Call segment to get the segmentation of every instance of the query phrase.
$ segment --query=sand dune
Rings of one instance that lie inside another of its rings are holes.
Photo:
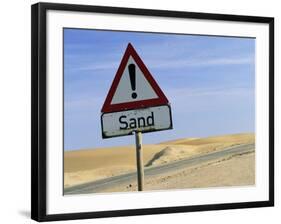
[[[71,186],[87,182],[118,175],[136,170],[135,146],[123,146],[121,147],[117,147],[93,149],[70,151],[66,151],[64,154],[64,183],[65,187]],[[243,134],[237,134],[221,136],[216,136],[205,138],[187,138],[164,142],[158,144],[144,145],[143,154],[145,167],[155,166],[174,161],[179,160],[206,153],[222,149],[233,145],[253,143],[255,142],[255,135],[250,133],[245,133]]]
[[[136,170],[136,157],[135,146],[124,146],[122,147],[117,147],[97,149],[80,150],[65,152],[64,157],[64,182],[65,186],[69,186],[95,180],[117,175],[128,172]],[[145,163],[151,159],[156,153],[163,149],[163,145],[144,145],[144,153],[143,155]]]

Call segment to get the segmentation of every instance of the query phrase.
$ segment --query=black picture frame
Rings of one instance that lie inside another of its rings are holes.
[[[154,214],[186,212],[229,209],[248,208],[274,206],[274,18],[266,17],[232,15],[175,11],[171,11],[131,8],[108,7],[83,5],[43,3],[32,4],[31,23],[31,39],[32,43],[31,48],[31,74],[32,78],[31,89],[32,100],[31,109],[31,125],[32,129],[31,152],[31,177],[31,218],[38,221],[47,221],[110,217]],[[57,10],[83,12],[94,12],[129,15],[151,16],[155,17],[184,18],[212,20],[222,21],[247,22],[260,23],[269,25],[269,106],[269,181],[269,200],[265,201],[201,205],[189,206],[166,207],[107,211],[59,214],[54,214],[50,215],[46,213],[46,146],[47,142],[46,133],[47,124],[46,83],[46,14],[48,10]]]

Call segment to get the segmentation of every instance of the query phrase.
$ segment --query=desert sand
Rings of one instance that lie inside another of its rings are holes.
[[[150,190],[159,189],[198,187],[247,185],[254,184],[255,180],[255,153],[253,153],[228,158],[218,161],[211,161],[208,163],[171,173],[145,180],[145,187]],[[126,173],[133,172],[136,170],[135,146],[128,146],[94,149],[84,149],[64,152],[64,186],[69,187]],[[162,142],[158,144],[148,145],[144,145],[143,154],[145,168],[146,167],[156,166],[220,150],[222,150],[228,147],[243,144],[251,144],[255,142],[255,135],[251,133],[236,134],[203,138],[186,138]],[[125,186],[121,186],[115,189],[108,189],[108,191],[125,191],[136,190],[136,182],[132,182]],[[200,176],[205,178],[197,178]]]

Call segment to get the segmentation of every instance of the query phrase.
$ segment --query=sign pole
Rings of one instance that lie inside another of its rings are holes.
[[[138,185],[138,191],[143,191],[144,187],[144,177],[143,160],[142,143],[142,132],[140,131],[135,131],[136,147],[136,157],[137,167]]]

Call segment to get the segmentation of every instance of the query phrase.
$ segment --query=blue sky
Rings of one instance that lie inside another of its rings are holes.
[[[173,120],[173,130],[162,131],[144,134],[143,139],[144,144],[156,143],[178,138],[197,137],[245,132],[254,132],[255,128],[255,39],[245,38],[190,35],[158,34],[135,32],[125,32],[71,29],[64,29],[64,146],[66,150],[134,144],[134,136],[129,136],[106,139],[102,139],[100,122],[101,108],[108,92],[128,43],[132,44],[171,103]]]

